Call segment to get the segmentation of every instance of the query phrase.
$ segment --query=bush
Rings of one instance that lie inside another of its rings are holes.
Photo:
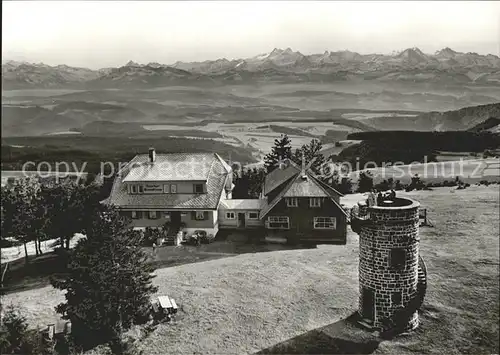
[[[405,187],[401,182],[400,180],[396,180],[395,185],[395,190],[401,190],[405,189]]]
[[[54,343],[44,336],[44,335],[39,329],[33,330],[28,330],[28,326],[25,317],[21,315],[19,311],[12,306],[9,306],[3,316],[2,325],[0,328],[0,353],[5,354],[18,354],[49,355],[54,353]]]
[[[368,171],[362,171],[359,176],[358,187],[358,191],[356,192],[362,193],[371,191],[373,188],[373,178],[370,172]]]
[[[385,179],[381,182],[380,183],[375,185],[374,188],[378,191],[385,191],[393,189],[395,184],[394,183],[393,178],[390,178],[386,180]]]
[[[406,191],[411,191],[415,189],[417,190],[421,190],[425,188],[425,184],[420,178],[417,174],[411,178],[411,182],[409,186],[406,189]]]

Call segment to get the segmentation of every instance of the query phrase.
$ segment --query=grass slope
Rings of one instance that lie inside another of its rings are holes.
[[[145,354],[179,354],[183,353],[214,354],[252,353],[318,328],[329,325],[347,317],[357,309],[358,287],[358,235],[349,231],[347,246],[321,246],[316,249],[280,251],[249,254],[157,270],[155,282],[159,287],[159,294],[168,294],[176,299],[181,308],[178,319],[173,323],[161,325],[148,337],[139,342]],[[498,186],[482,186],[459,190],[447,188],[399,194],[419,200],[434,224],[434,228],[420,228],[420,251],[427,263],[429,286],[421,318],[421,327],[411,336],[398,338],[392,341],[377,341],[376,354],[445,353],[498,353],[499,291],[498,269],[499,255],[499,201]],[[3,302],[20,305],[31,323],[44,325],[55,318],[54,306],[63,300],[63,294],[49,287],[6,295]],[[353,203],[361,195],[351,195],[345,203]]]

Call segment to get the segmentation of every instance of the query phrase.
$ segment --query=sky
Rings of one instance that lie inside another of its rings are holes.
[[[389,53],[411,47],[418,47],[427,54],[448,46],[457,51],[500,55],[500,2],[472,1],[421,2],[397,1],[353,1],[349,2],[333,1],[162,1],[98,1],[2,1],[2,59],[12,59],[54,65],[61,64],[97,68],[123,65],[130,60],[141,63],[155,62],[170,64],[179,61],[200,61],[220,58],[235,59],[249,57],[268,52],[275,48],[290,48],[308,54],[347,49],[361,53]]]

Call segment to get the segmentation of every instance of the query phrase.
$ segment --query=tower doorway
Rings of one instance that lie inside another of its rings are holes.
[[[366,288],[363,288],[362,293],[362,317],[369,320],[374,321],[375,299],[374,291],[370,289]]]

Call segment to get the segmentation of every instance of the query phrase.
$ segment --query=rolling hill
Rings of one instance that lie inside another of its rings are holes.
[[[399,117],[376,117],[370,118],[364,121],[365,123],[381,129],[392,130],[438,131],[459,130],[466,130],[480,124],[484,121],[491,117],[500,118],[500,103],[481,105],[477,106],[467,107],[457,110],[441,112],[433,112],[423,113],[415,116]]]
[[[481,132],[485,131],[495,133],[500,133],[500,118],[497,118],[491,117],[486,120],[468,129],[468,131],[477,132]]]
[[[69,102],[63,102],[53,105],[49,108],[37,105],[32,105],[28,104],[22,105],[2,105],[2,136],[35,136],[67,131],[81,127],[91,122],[98,121],[130,122],[139,121],[145,117],[144,113],[133,108],[125,106],[81,101],[73,101]]]

